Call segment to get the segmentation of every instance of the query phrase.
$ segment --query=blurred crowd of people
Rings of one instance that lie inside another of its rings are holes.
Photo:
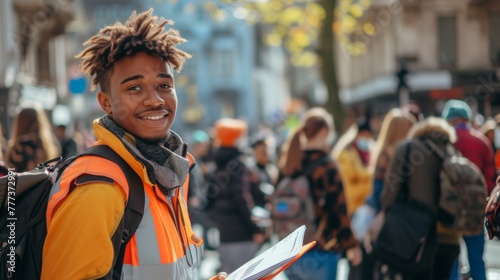
[[[70,135],[67,130],[67,126],[61,124],[53,126],[49,120],[45,111],[38,104],[29,104],[21,106],[17,109],[13,122],[12,129],[9,135],[9,140],[4,137],[3,131],[0,126],[0,175],[7,174],[7,168],[12,168],[17,172],[23,172],[32,170],[39,164],[49,160],[61,156],[61,161],[78,154],[91,145],[95,141],[93,136],[89,136],[89,133],[77,129]]]
[[[203,206],[199,212],[191,211],[192,216],[202,212],[209,217],[208,221],[203,219],[204,226],[218,228],[220,232],[220,252],[223,270],[232,271],[254,255],[260,242],[269,240],[269,234],[273,232],[272,223],[262,223],[262,217],[273,219],[270,215],[273,189],[284,177],[299,174],[317,158],[326,155],[331,159],[309,175],[311,194],[315,203],[315,222],[320,231],[316,236],[319,244],[310,253],[318,262],[308,269],[307,254],[285,271],[289,279],[336,279],[336,261],[345,256],[350,262],[349,279],[426,279],[462,279],[459,258],[461,237],[467,245],[470,270],[468,274],[474,279],[486,279],[484,259],[484,233],[474,236],[467,236],[441,228],[437,230],[438,250],[433,269],[418,276],[403,275],[376,261],[371,255],[371,242],[376,234],[375,218],[378,212],[387,211],[397,200],[400,183],[389,178],[402,164],[394,159],[403,157],[405,144],[424,139],[434,140],[438,137],[443,146],[452,145],[479,168],[486,179],[485,198],[492,190],[500,166],[494,138],[498,124],[493,118],[478,124],[468,104],[459,100],[449,100],[440,117],[425,117],[418,106],[412,102],[400,108],[394,108],[387,112],[378,131],[372,127],[369,116],[361,117],[344,133],[336,138],[330,115],[318,108],[311,109],[303,114],[300,124],[283,139],[269,129],[259,129],[247,137],[248,128],[245,123],[238,120],[220,120],[212,130],[198,131],[193,134],[192,149],[196,155],[205,181],[191,190],[193,197],[191,207]],[[439,186],[439,172],[442,162],[439,158],[430,156],[413,174],[409,181],[409,198],[426,204],[437,212],[435,191]],[[198,153],[198,145],[203,145],[203,154]],[[267,215],[260,216],[257,209],[264,210]],[[203,141],[197,141],[199,134],[204,134]]]
[[[373,259],[370,254],[376,213],[390,209],[398,197],[399,182],[389,180],[388,175],[399,167],[404,144],[420,139],[440,137],[453,145],[481,170],[486,180],[488,195],[500,170],[500,152],[495,144],[500,141],[496,132],[500,119],[489,119],[482,123],[476,122],[469,105],[459,100],[448,100],[441,117],[424,117],[418,106],[412,103],[400,108],[394,108],[385,114],[380,128],[377,132],[371,125],[370,116],[360,117],[343,135],[336,135],[331,115],[321,108],[313,108],[302,114],[300,124],[283,139],[269,127],[262,126],[252,131],[244,120],[221,118],[209,129],[196,131],[187,137],[190,152],[196,159],[197,164],[191,171],[188,205],[192,223],[200,225],[204,232],[205,248],[219,251],[222,271],[231,272],[253,257],[263,243],[272,241],[273,223],[271,213],[271,199],[277,185],[284,177],[299,174],[321,156],[329,159],[308,174],[311,195],[315,205],[316,247],[285,271],[289,279],[335,279],[338,259],[345,257],[350,261],[349,279],[417,279],[412,276],[401,275]],[[0,150],[1,172],[6,174],[6,168],[14,168],[18,172],[29,171],[40,163],[59,156],[66,159],[79,153],[87,146],[77,134],[69,136],[65,126],[52,127],[43,110],[34,105],[18,108],[9,139],[0,138],[2,146]],[[473,236],[463,236],[458,233],[445,234],[438,229],[438,252],[433,271],[422,272],[426,279],[459,279],[460,237],[467,243],[470,273],[474,280],[486,279],[483,257],[484,249],[484,234]],[[420,165],[409,180],[409,196],[435,209],[435,191],[440,163],[437,158],[429,158],[425,164]],[[307,262],[313,258],[317,260],[312,268]],[[216,228],[217,236],[209,236]]]

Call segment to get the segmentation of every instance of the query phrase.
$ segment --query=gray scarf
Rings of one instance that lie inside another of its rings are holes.
[[[112,120],[108,115],[99,119],[99,123],[118,137],[129,151],[145,166],[150,180],[153,184],[157,184],[162,192],[168,196],[172,196],[174,190],[183,184],[188,174],[190,165],[188,159],[184,158],[186,147],[180,137],[175,132],[170,131],[165,143],[162,145],[146,142],[141,139],[134,136],[126,131]]]

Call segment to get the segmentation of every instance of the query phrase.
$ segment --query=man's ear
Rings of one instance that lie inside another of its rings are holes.
[[[97,95],[98,101],[101,107],[108,115],[112,115],[112,113],[111,102],[109,93],[103,92],[104,91],[99,91]]]

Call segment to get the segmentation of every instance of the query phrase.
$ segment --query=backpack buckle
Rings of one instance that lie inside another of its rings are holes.
[[[37,168],[39,169],[43,169],[48,167],[49,169],[49,171],[53,171],[58,164],[62,161],[62,157],[60,155],[59,157],[55,157],[57,158],[50,159],[42,163],[38,164]],[[53,163],[55,164],[52,164]]]

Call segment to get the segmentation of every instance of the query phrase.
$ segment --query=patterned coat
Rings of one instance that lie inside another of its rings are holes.
[[[332,161],[319,166],[312,172],[310,176],[313,199],[316,207],[316,223],[320,231],[322,231],[321,238],[318,242],[322,249],[338,251],[347,249],[356,246],[357,242],[352,233],[350,226],[350,219],[347,213],[346,199],[344,194],[344,190],[336,164]],[[305,154],[302,166],[307,166],[319,158],[328,154],[318,150],[308,150]]]

